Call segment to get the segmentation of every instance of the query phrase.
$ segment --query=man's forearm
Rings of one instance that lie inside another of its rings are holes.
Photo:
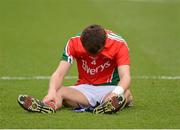
[[[55,94],[56,91],[62,86],[65,75],[67,74],[69,69],[70,69],[71,65],[71,64],[65,61],[61,61],[58,67],[54,73],[52,75],[49,83],[49,87],[48,94]]]
[[[123,77],[122,75],[120,82],[119,81],[118,86],[121,86],[124,90],[124,91],[128,89],[130,86],[131,81],[131,77],[128,75],[124,75]]]
[[[119,82],[117,87],[111,92],[114,93],[118,95],[120,95],[124,93],[129,87],[130,86],[131,78],[130,76],[125,76],[121,77],[121,78],[120,82]]]
[[[48,93],[56,92],[62,85],[63,81],[63,79],[64,77],[59,75],[56,73],[54,73],[51,77],[49,85],[49,88]]]

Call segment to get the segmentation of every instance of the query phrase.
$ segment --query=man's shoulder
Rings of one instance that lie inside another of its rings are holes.
[[[126,43],[126,42],[122,36],[121,35],[110,30],[106,30],[107,38],[109,41],[114,41],[116,43],[121,43],[119,44],[123,43],[121,44],[125,43]]]
[[[110,51],[111,50],[115,50],[113,49],[118,50],[120,49],[120,48],[124,46],[128,47],[127,43],[123,38],[110,35],[109,35],[106,40],[105,48],[109,50]]]
[[[77,35],[71,37],[69,40],[67,45],[70,51],[71,49],[72,53],[73,51],[75,55],[76,53],[76,57],[85,53],[87,52],[84,50],[81,40],[80,39],[81,32],[80,34],[79,32]]]
[[[75,34],[75,35],[70,37],[69,39],[77,40],[80,39],[81,33],[82,32]]]
[[[105,33],[107,33],[107,37],[104,51],[102,53],[107,56],[111,58],[112,60],[113,58],[116,54],[120,52],[121,49],[125,47],[128,48],[126,41],[119,35],[118,34],[113,32],[109,30]]]
[[[80,33],[77,34],[69,38],[68,43],[69,44],[71,44],[71,46],[75,46],[75,47],[79,45],[80,43],[81,45],[80,35],[82,34]]]

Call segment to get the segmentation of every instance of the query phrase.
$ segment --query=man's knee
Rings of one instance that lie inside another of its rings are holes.
[[[62,99],[63,101],[63,102],[67,103],[71,106],[73,105],[71,104],[78,104],[89,105],[89,101],[87,99],[82,93],[77,90],[70,87],[62,87],[58,90],[57,94],[58,100]],[[74,105],[76,106],[78,105]]]
[[[65,98],[66,96],[69,92],[68,91],[68,87],[62,87],[59,89],[58,90],[56,94],[57,97]]]

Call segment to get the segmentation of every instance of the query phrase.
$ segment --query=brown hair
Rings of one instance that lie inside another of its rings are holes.
[[[86,50],[87,51],[91,54],[96,54],[104,47],[106,38],[106,33],[104,28],[99,25],[91,25],[87,27],[83,30],[83,31],[81,35],[81,41],[83,46]]]

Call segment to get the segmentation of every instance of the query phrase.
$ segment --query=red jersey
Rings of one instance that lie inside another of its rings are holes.
[[[106,33],[107,37],[105,42],[105,46],[104,48],[100,53],[93,57],[85,50],[80,39],[80,36],[77,36],[70,38],[66,46],[65,45],[65,50],[63,54],[62,59],[72,64],[74,59],[77,61],[78,72],[78,76],[77,85],[82,84],[103,85],[117,85],[120,80],[117,67],[123,65],[129,65],[130,63],[129,50],[127,46],[127,44],[124,39],[123,39],[118,35],[112,32],[113,31],[106,30]]]

